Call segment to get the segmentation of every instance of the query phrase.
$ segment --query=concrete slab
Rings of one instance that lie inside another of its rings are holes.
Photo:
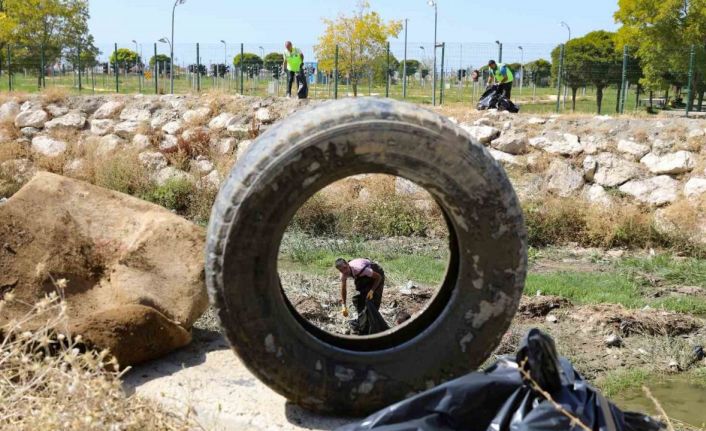
[[[162,359],[135,367],[124,377],[124,386],[128,394],[136,394],[156,401],[175,412],[195,414],[199,424],[206,430],[299,430],[305,429],[330,430],[347,423],[352,420],[316,415],[288,402],[285,398],[271,390],[250,373],[230,349],[226,340],[218,332],[194,329],[194,341],[188,346]]]

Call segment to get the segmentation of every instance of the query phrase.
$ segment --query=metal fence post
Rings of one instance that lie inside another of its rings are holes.
[[[339,55],[339,47],[337,44],[335,49],[334,68],[334,99],[338,99],[338,93],[339,73],[338,69]]]
[[[118,62],[117,49],[118,51],[117,43],[115,43],[114,48],[114,69],[115,79],[116,89],[116,93],[119,93],[119,66]]]
[[[197,92],[201,92],[201,88],[200,67],[200,45],[198,42],[196,45],[196,70]],[[242,63],[242,58],[241,61]]]
[[[621,90],[618,95],[619,99],[619,107],[620,105],[619,113],[624,113],[625,99],[625,95],[627,80],[628,54],[628,46],[626,45],[624,46],[623,55],[622,75],[621,82]]]
[[[405,19],[405,44],[404,49],[403,72],[403,99],[406,99],[407,95],[407,45],[408,23],[408,19]]]
[[[13,90],[12,85],[12,80],[11,59],[11,48],[10,44],[8,44],[7,49],[7,59],[8,79],[8,91],[12,91]]]
[[[693,84],[694,71],[695,55],[696,53],[694,45],[691,46],[688,79],[688,97],[686,105],[686,109],[685,113],[688,118],[691,108],[692,110]]]
[[[390,94],[390,44],[388,40],[386,47],[386,98],[389,98]]]
[[[240,48],[240,56],[241,54],[240,63],[240,94],[243,95],[244,93],[244,77],[243,73],[244,65],[244,45],[242,42]]]
[[[45,88],[45,48],[43,43],[41,46],[41,58],[40,62],[41,68],[41,73],[39,82],[40,88]]]
[[[159,94],[158,83],[159,62],[158,59],[157,54],[158,56],[157,47],[157,43],[154,43],[154,75],[154,79],[155,95]]]
[[[564,58],[565,46],[564,44],[561,44],[559,65],[557,82],[557,96],[556,109],[556,113],[560,113],[561,103],[562,83]]]
[[[82,80],[81,59],[81,46],[80,41],[77,47],[77,57],[78,79],[78,89],[80,93],[82,90]],[[43,70],[42,75],[45,74]]]
[[[440,103],[438,104],[442,105],[444,100],[445,80],[444,82],[445,67],[444,69],[445,63],[445,42],[442,42],[441,47],[442,52],[441,59],[440,71],[441,75],[440,82]]]

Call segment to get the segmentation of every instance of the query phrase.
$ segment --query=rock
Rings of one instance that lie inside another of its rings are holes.
[[[638,164],[624,159],[611,153],[605,152],[594,156],[597,166],[594,176],[595,183],[605,187],[615,187],[625,183],[630,180],[636,177],[640,174],[640,169]]]
[[[558,323],[558,317],[552,314],[550,314],[545,317],[546,322],[554,324]]]
[[[194,110],[190,110],[185,112],[182,117],[185,123],[189,123],[193,125],[198,124],[203,124],[208,118],[211,113],[210,109],[206,107],[202,107]]]
[[[8,101],[0,106],[0,123],[5,123],[14,122],[15,118],[19,115],[20,111],[20,106],[17,102],[13,101]]]
[[[199,156],[196,160],[191,161],[192,170],[193,169],[202,175],[207,174],[214,170],[214,164],[209,160],[203,156]]]
[[[64,165],[63,172],[66,175],[75,175],[79,173],[84,169],[85,165],[85,161],[82,159],[75,159],[71,160]]]
[[[604,340],[604,345],[605,343],[606,347],[613,348],[617,348],[622,347],[623,343],[623,341],[621,337],[617,335],[613,334],[607,336]]]
[[[527,119],[527,124],[532,125],[542,125],[546,124],[547,120],[548,119],[536,117],[533,117],[528,120]]]
[[[698,200],[702,198],[706,193],[706,178],[693,177],[687,182],[684,187],[684,195],[689,199],[694,200]]]
[[[571,196],[575,192],[583,187],[584,181],[582,172],[572,167],[570,163],[562,159],[556,159],[551,163],[547,173],[547,189],[554,192],[560,196],[565,197]]]
[[[101,97],[87,96],[83,96],[78,99],[78,109],[82,112],[88,116],[90,116],[96,112],[104,103],[104,101]]]
[[[489,126],[470,126],[462,124],[461,128],[467,131],[470,135],[473,138],[480,143],[486,145],[492,141],[500,136],[500,130],[496,128]]]
[[[237,143],[236,139],[232,138],[225,138],[218,141],[215,148],[218,153],[224,155],[232,153],[234,148],[236,147]]]
[[[640,144],[630,140],[620,139],[617,148],[619,152],[631,155],[636,160],[638,160],[647,154],[650,150],[650,146]]]
[[[174,151],[178,148],[178,137],[171,135],[164,135],[162,141],[159,146],[159,150],[167,152]]]
[[[395,191],[397,195],[404,196],[413,196],[425,193],[424,189],[413,182],[404,178],[400,177],[395,177]]]
[[[95,112],[93,116],[94,119],[112,119],[124,108],[124,104],[119,101],[113,100],[105,103],[99,108]]]
[[[24,112],[20,112],[15,119],[15,126],[18,128],[33,127],[41,130],[49,119],[48,113],[40,109],[36,110],[25,110]]]
[[[222,180],[220,175],[217,170],[213,170],[202,179],[202,188],[204,185],[207,189],[209,187],[217,189],[219,188]]]
[[[116,150],[116,149],[124,144],[124,141],[118,136],[113,134],[109,134],[101,138],[99,142],[97,152],[101,155],[105,155]]]
[[[270,111],[268,108],[259,108],[255,113],[255,118],[260,122],[266,124],[272,123],[273,121],[274,120]]]
[[[26,138],[32,139],[37,134],[41,133],[41,130],[33,127],[25,127],[21,129],[20,130],[20,134]]]
[[[98,136],[103,136],[107,134],[112,132],[115,124],[113,120],[107,119],[95,119],[90,121],[90,130],[91,134]]]
[[[231,133],[248,133],[250,129],[247,118],[243,116],[237,116],[232,118],[227,124],[226,130]]]
[[[598,167],[598,163],[593,156],[589,155],[584,160],[582,164],[583,172],[584,177],[586,181],[592,182],[593,181]]]
[[[663,174],[679,174],[689,172],[693,170],[695,166],[695,158],[694,154],[688,151],[676,151],[678,152],[666,154],[661,156],[653,153],[649,153],[641,159],[641,163],[645,165],[652,173],[660,175]]]
[[[562,134],[536,137],[529,140],[529,144],[534,147],[541,149],[552,154],[558,154],[566,156],[574,156],[583,152],[583,148],[579,141],[578,136],[568,133]]]
[[[529,148],[529,142],[526,134],[513,132],[509,132],[502,135],[493,141],[492,142],[491,146],[496,149],[503,152],[514,155],[524,154],[528,152]]]
[[[49,104],[45,109],[52,117],[57,118],[55,117],[60,117],[65,115],[69,112],[69,108],[65,106],[61,105],[53,104]]]
[[[120,119],[124,121],[137,122],[150,122],[152,119],[152,114],[149,110],[138,107],[130,107],[123,110],[120,115]]]
[[[179,120],[175,120],[177,121],[172,121],[166,124],[162,127],[162,131],[167,134],[170,135],[177,135],[182,128],[184,124]]]
[[[209,129],[205,127],[199,127],[193,128],[187,130],[183,132],[181,136],[183,140],[189,142],[197,140],[201,141],[204,140],[208,140],[210,143]]]
[[[158,186],[164,186],[167,182],[177,180],[193,181],[193,178],[188,173],[174,167],[171,166],[160,169],[154,177],[154,179]]]
[[[604,207],[608,207],[612,205],[613,201],[610,196],[603,187],[597,184],[593,184],[584,188],[582,195],[588,202],[599,205]]]
[[[595,136],[593,135],[581,140],[584,154],[592,155],[601,152],[607,151],[609,147],[607,140],[600,136]]]
[[[495,150],[491,148],[488,150],[492,157],[496,160],[502,164],[506,166],[523,166],[523,164],[518,157],[504,152]]]
[[[419,289],[412,281],[408,281],[404,287],[400,289],[400,294],[407,296],[409,296],[415,294]]]
[[[123,138],[128,139],[135,135],[139,128],[139,123],[135,121],[125,121],[120,123],[119,123],[114,127],[114,131],[113,133]]]
[[[169,110],[160,110],[154,115],[150,122],[151,127],[156,130],[162,129],[163,126],[169,122],[177,120],[179,116],[178,112],[173,111]]]
[[[49,173],[38,173],[27,185],[0,207],[0,238],[11,244],[17,254],[0,253],[0,264],[4,275],[17,280],[13,292],[19,301],[6,305],[0,316],[0,327],[26,314],[28,304],[33,304],[44,297],[52,285],[51,277],[67,279],[64,295],[68,327],[73,333],[81,334],[98,349],[110,348],[112,354],[120,354],[121,367],[154,359],[189,342],[188,330],[207,307],[208,302],[203,279],[203,264],[204,230],[163,208],[129,196]],[[42,322],[28,322],[24,329],[29,330]]]
[[[670,360],[667,365],[668,369],[672,372],[677,372],[681,371],[681,368],[679,364],[676,360]]]
[[[661,155],[669,152],[673,150],[674,145],[671,141],[667,141],[660,139],[655,139],[652,146],[652,152],[657,155]]]
[[[473,122],[473,126],[493,126],[494,124],[492,120],[484,117],[485,118],[481,118]]]
[[[664,175],[642,180],[632,180],[622,185],[619,189],[622,192],[632,196],[641,202],[657,206],[661,206],[676,201],[678,193],[678,188],[679,182],[668,176]]]
[[[143,150],[148,148],[151,147],[152,143],[150,137],[143,134],[136,134],[133,139],[132,142],[133,147],[137,149],[138,150]]]
[[[47,157],[54,157],[58,156],[62,154],[66,151],[67,147],[66,143],[62,141],[51,138],[47,136],[38,136],[32,139],[31,147],[33,151]]]
[[[238,161],[245,153],[249,147],[252,143],[252,141],[250,140],[243,140],[238,144],[236,152],[236,161]]]
[[[221,131],[227,128],[228,124],[235,115],[228,113],[221,113],[210,121],[208,125],[209,129],[216,131]]]
[[[66,129],[76,129],[78,130],[83,129],[86,123],[86,119],[84,115],[78,111],[75,111],[54,119],[50,121],[45,124],[45,128],[49,130],[61,128]]]
[[[151,151],[146,151],[138,154],[138,158],[141,164],[146,168],[153,171],[158,171],[167,167],[168,166],[168,162],[165,156],[161,152]]]

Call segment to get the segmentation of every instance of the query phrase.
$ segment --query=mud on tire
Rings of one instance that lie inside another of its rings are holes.
[[[295,403],[317,411],[351,415],[366,414],[419,391],[465,373],[481,364],[499,343],[518,306],[526,274],[526,232],[519,203],[506,174],[485,149],[447,119],[413,105],[388,100],[352,99],[324,103],[297,113],[260,136],[235,165],[218,196],[209,225],[206,270],[208,291],[230,344],[246,366],[267,385]],[[405,177],[428,190],[443,210],[449,229],[450,262],[443,285],[419,317],[385,333],[366,337],[337,336],[317,328],[298,315],[282,290],[277,271],[278,250],[284,231],[298,208],[318,190],[342,178],[361,173],[385,173]]]

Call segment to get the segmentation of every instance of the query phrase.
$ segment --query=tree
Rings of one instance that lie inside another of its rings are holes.
[[[230,70],[229,66],[221,63],[222,64],[212,64],[210,68],[210,72],[211,76],[215,76],[223,78]]]
[[[233,61],[233,65],[237,68],[242,68],[248,75],[251,78],[260,71],[263,65],[263,61],[258,55],[251,53],[245,53],[236,55]]]
[[[536,84],[542,85],[546,81],[552,76],[552,63],[544,59],[540,59],[527,63],[524,67],[525,72],[532,81]]]
[[[137,65],[141,60],[138,53],[126,48],[119,48],[118,50],[113,52],[110,57],[109,60],[111,67],[115,68],[117,60],[117,67],[120,68],[121,66],[128,69],[133,67]]]
[[[73,1],[69,3],[68,23],[65,32],[64,56],[77,68],[93,67],[98,63],[97,58],[100,52],[95,45],[94,37],[90,33],[88,27],[88,21],[90,17],[87,1]]]
[[[643,74],[640,83],[650,90],[665,89],[672,85],[679,87],[687,86],[690,50],[693,45],[697,52],[697,60],[693,78],[695,86],[694,96],[698,95],[701,106],[706,88],[706,30],[706,0],[618,0],[619,9],[615,14],[615,20],[623,25],[618,31],[617,48],[621,49],[625,45],[636,48],[635,53],[640,62]],[[693,99],[687,102],[693,105]]]
[[[392,53],[390,53],[389,71],[387,68],[387,53],[383,51],[383,54],[375,58],[372,63],[373,81],[376,85],[386,85],[388,74],[391,79],[395,72],[399,67],[400,63]]]
[[[272,74],[275,79],[279,79],[280,74],[284,60],[284,57],[282,53],[275,52],[271,52],[266,55],[264,59],[264,68],[272,73]]]
[[[171,69],[170,67],[171,63],[170,61],[170,57],[164,54],[159,54],[156,56],[152,56],[149,62],[150,68],[154,70],[156,64],[160,72],[164,73],[169,74]]]
[[[194,74],[198,73],[198,75],[202,76],[206,76],[207,72],[207,68],[205,65],[201,64],[190,64],[187,68],[189,72],[190,73]]]
[[[339,74],[347,75],[353,87],[353,93],[357,96],[359,80],[376,58],[384,54],[388,38],[397,38],[402,28],[402,23],[398,20],[384,22],[378,13],[370,10],[369,4],[365,1],[360,1],[358,5],[358,9],[354,14],[347,16],[342,14],[335,20],[323,19],[326,29],[314,49],[319,60],[319,66],[321,70],[332,71],[334,67],[336,46],[339,46]]]
[[[419,71],[421,64],[418,60],[412,60],[406,60],[406,72],[408,77],[415,75]],[[404,72],[403,68],[405,61],[400,62],[398,70],[401,77]]]

